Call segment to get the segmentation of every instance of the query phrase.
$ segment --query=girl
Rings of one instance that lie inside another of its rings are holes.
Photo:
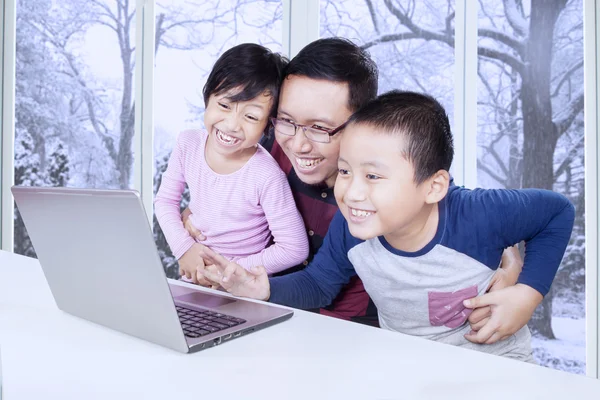
[[[155,213],[169,245],[180,266],[179,274],[199,284],[195,270],[204,263],[200,254],[201,245],[187,232],[181,220],[180,205],[182,194],[187,183],[190,193],[191,221],[207,238],[201,243],[248,269],[262,264],[270,275],[301,263],[308,255],[308,242],[302,219],[296,207],[286,176],[272,157],[258,142],[267,129],[269,117],[275,116],[283,73],[287,60],[258,44],[241,44],[225,52],[215,63],[203,91],[205,106],[204,122],[205,130],[190,130],[182,132],[172,153],[155,200]]]

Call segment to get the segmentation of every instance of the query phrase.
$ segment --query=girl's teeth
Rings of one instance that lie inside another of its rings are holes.
[[[362,210],[351,209],[352,215],[355,216],[363,217],[367,217],[371,215],[371,212],[369,212]]]
[[[302,167],[306,168],[308,167],[312,167],[317,165],[323,160],[321,159],[306,159],[296,158],[297,164]]]
[[[223,142],[227,144],[236,144],[239,140],[239,139],[229,136],[225,134],[219,130],[217,130],[217,135],[219,139]]]

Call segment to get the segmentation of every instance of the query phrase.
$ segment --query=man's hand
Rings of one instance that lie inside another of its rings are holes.
[[[190,209],[186,208],[181,215],[183,224],[185,228],[192,238],[193,238],[197,241],[203,241],[207,238],[191,223],[190,217],[192,213]]]
[[[199,266],[196,271],[196,279],[198,280],[199,284],[206,287],[210,287],[212,289],[218,289],[221,283],[209,280],[205,273],[208,269],[210,272],[208,273],[212,276],[218,276],[217,267],[213,265],[206,265],[206,261],[203,267]]]
[[[205,279],[197,274],[197,270],[204,267],[205,263],[202,257],[203,251],[206,247],[200,244],[195,244],[178,260],[179,264],[179,275],[193,282],[193,283],[208,287],[213,286],[213,283]]]
[[[204,277],[211,281],[218,282],[228,292],[236,296],[252,298],[265,301],[269,300],[270,294],[270,286],[268,276],[264,267],[255,267],[249,272],[239,265],[226,259],[226,258],[210,249],[208,247],[204,247],[203,257],[205,258],[208,267],[202,266],[200,269]]]
[[[527,324],[536,308],[543,299],[543,296],[537,291],[529,286],[522,284],[516,285],[499,290],[468,300],[463,301],[466,308],[476,308],[484,306],[491,306],[491,315],[488,322],[478,331],[472,330],[469,334],[465,335],[466,339],[474,343],[489,344],[505,339],[512,335]]]
[[[499,268],[492,279],[488,288],[488,292],[492,292],[515,285],[522,270],[523,262],[517,247],[516,245],[505,250],[502,255],[501,268]],[[491,308],[487,306],[475,309],[468,318],[472,331],[479,331],[488,322],[491,315]]]

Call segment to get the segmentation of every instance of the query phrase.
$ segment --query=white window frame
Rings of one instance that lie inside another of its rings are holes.
[[[467,0],[456,0],[455,7],[455,94],[454,111],[454,157],[452,174],[456,184],[471,188],[477,187],[477,80],[472,77],[477,77],[478,59],[477,47],[478,31],[478,2],[470,2],[467,7]]]
[[[599,187],[600,165],[598,158],[600,154],[600,143],[598,139],[598,131],[600,127],[599,100],[600,88],[599,59],[600,53],[598,49],[600,38],[600,5],[594,0],[584,0],[584,74],[585,96],[584,115],[585,137],[585,201],[586,213],[585,217],[586,255],[586,371],[588,376],[600,379],[600,338],[598,334],[599,328],[600,298],[598,292],[600,281],[598,250],[600,243],[598,219],[600,215],[600,207],[598,191]]]
[[[1,45],[0,62],[0,75],[2,80],[0,87],[2,91],[0,103],[0,113],[2,120],[0,124],[0,203],[0,227],[1,249],[13,252],[14,222],[14,204],[10,190],[14,182],[14,135],[15,83],[16,37],[16,0],[4,0],[0,2],[1,7],[0,30],[3,36],[3,41]]]
[[[133,140],[134,146],[134,187],[140,194],[150,226],[151,226],[154,213],[153,203],[154,171],[154,136],[153,111],[154,81],[155,11],[155,0],[136,0],[136,55],[135,78],[135,111],[134,136]]]
[[[284,14],[283,35],[284,50],[291,59],[307,44],[319,38],[320,34],[320,7],[319,0],[284,0]]]

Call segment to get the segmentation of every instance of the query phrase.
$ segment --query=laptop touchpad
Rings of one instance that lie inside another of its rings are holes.
[[[179,302],[184,302],[200,306],[201,307],[215,308],[231,303],[235,301],[235,299],[212,295],[197,291],[187,294],[175,297],[175,300]]]

